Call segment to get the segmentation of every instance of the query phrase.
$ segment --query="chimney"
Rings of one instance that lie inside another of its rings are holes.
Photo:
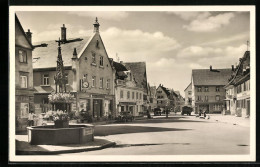
[[[74,48],[73,55],[72,59],[77,59],[77,53],[76,48]]]
[[[97,16],[94,24],[93,23],[94,27],[94,33],[98,33],[99,32],[99,28],[100,24],[98,23],[98,19]]]
[[[234,71],[234,65],[230,66],[232,67],[232,71]]]
[[[26,32],[27,39],[32,43],[32,32],[31,34],[30,29],[28,29],[28,32]]]
[[[61,26],[61,39],[62,43],[65,43],[66,41],[66,28],[64,23],[62,28]]]
[[[212,65],[210,65],[210,71],[212,71]]]

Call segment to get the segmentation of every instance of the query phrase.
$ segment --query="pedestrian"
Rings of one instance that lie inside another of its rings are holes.
[[[28,126],[33,126],[34,124],[34,116],[33,111],[30,111],[28,117]]]
[[[201,116],[202,112],[201,108],[200,110],[199,108],[199,116]]]
[[[169,109],[166,109],[166,118],[168,118],[168,115]]]

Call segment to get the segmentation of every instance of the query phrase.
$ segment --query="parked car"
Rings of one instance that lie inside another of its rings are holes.
[[[122,111],[122,113],[121,111],[119,115],[118,115],[116,119],[117,119],[117,121],[127,122],[130,121],[132,122],[134,119],[134,117],[130,111]]]
[[[154,108],[154,115],[161,115],[162,113],[161,109],[159,108]]]
[[[193,109],[192,108],[187,106],[183,106],[182,108],[181,115],[187,114],[185,115],[191,115],[191,113]]]

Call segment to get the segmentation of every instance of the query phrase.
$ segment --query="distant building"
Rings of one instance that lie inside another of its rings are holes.
[[[148,111],[153,111],[155,107],[156,108],[157,107],[157,103],[156,92],[156,86],[150,86],[148,83],[148,91],[149,105],[150,110]]]
[[[175,110],[180,111],[181,111],[182,108],[185,104],[185,100],[182,96],[179,91],[174,91],[174,92],[177,96],[176,101],[175,105],[176,103]]]
[[[250,114],[250,51],[246,51],[243,56],[240,60],[238,66],[234,69],[232,74],[229,80],[228,84],[226,84],[224,88],[226,89],[226,112],[229,113],[229,112],[233,115],[245,117],[248,117]]]
[[[191,82],[184,91],[185,93],[185,105],[190,106],[191,108],[192,104],[192,87]]]
[[[228,82],[228,79],[233,71],[230,69],[213,69],[211,65],[209,69],[196,69],[192,70],[192,77],[191,81],[192,89],[192,106],[194,109],[195,113],[197,113],[201,110],[204,111],[204,110],[209,113],[221,113],[225,107],[224,108],[225,102],[224,100],[226,95],[224,87]]]
[[[114,83],[115,71],[112,67],[103,42],[99,32],[99,24],[97,18],[94,24],[94,33],[90,36],[74,39],[67,39],[66,28],[64,24],[61,28],[61,50],[65,72],[67,76],[68,82],[66,86],[66,90],[74,95],[75,98],[73,102],[67,109],[67,111],[88,111],[93,118],[97,118],[110,115],[115,115],[114,110],[115,112]],[[53,41],[45,41],[49,45],[44,48],[38,48],[32,53],[35,60],[33,64],[33,69],[35,94],[35,108],[37,112],[45,112],[51,109],[51,105],[48,100],[48,95],[55,91],[54,74],[55,76],[57,63],[56,58],[58,54],[57,49],[57,42]]]
[[[15,14],[15,107],[16,127],[16,131],[22,130],[26,130],[27,123],[29,111],[34,111],[34,96],[33,91],[34,93],[33,84],[33,78],[32,57],[32,53],[33,47],[31,43],[31,33],[29,29],[27,33],[25,33],[19,20],[17,16]]]
[[[146,63],[144,62],[120,62],[123,63],[128,70],[130,70],[132,75],[133,75],[136,82],[136,86],[142,88],[143,92],[143,99],[142,112],[145,112],[148,108],[149,104],[148,103],[147,92],[148,94],[147,82],[146,65]]]
[[[135,80],[134,76],[131,71],[132,70],[127,70],[125,66],[123,64],[119,63],[113,61],[113,66],[116,71],[115,76],[116,81],[115,86],[115,91],[116,111],[116,115],[117,115],[122,111],[130,111],[133,115],[134,116],[139,116],[142,111],[143,103],[143,88],[139,86],[137,86],[137,82]]]
[[[160,108],[161,108],[165,111],[166,109],[170,109],[174,110],[174,109],[176,105],[177,94],[174,91],[170,90],[162,85],[160,84],[157,89],[156,91],[157,101],[157,107]]]

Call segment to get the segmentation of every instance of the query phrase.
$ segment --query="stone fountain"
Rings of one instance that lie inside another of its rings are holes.
[[[61,118],[54,121],[54,125],[38,126],[27,127],[28,133],[28,142],[33,145],[51,145],[72,144],[81,144],[89,142],[94,140],[94,126],[90,124],[81,124],[69,125],[69,119],[66,118],[66,115],[57,115]],[[58,43],[58,52],[57,63],[56,74],[54,78],[56,87],[55,93],[50,94],[49,97],[50,102],[54,111],[59,110],[71,112],[69,110],[69,106],[71,103],[72,98],[73,100],[73,95],[66,91],[66,85],[68,81],[64,74],[64,69],[61,51],[61,45],[60,47],[62,41],[59,38]]]

